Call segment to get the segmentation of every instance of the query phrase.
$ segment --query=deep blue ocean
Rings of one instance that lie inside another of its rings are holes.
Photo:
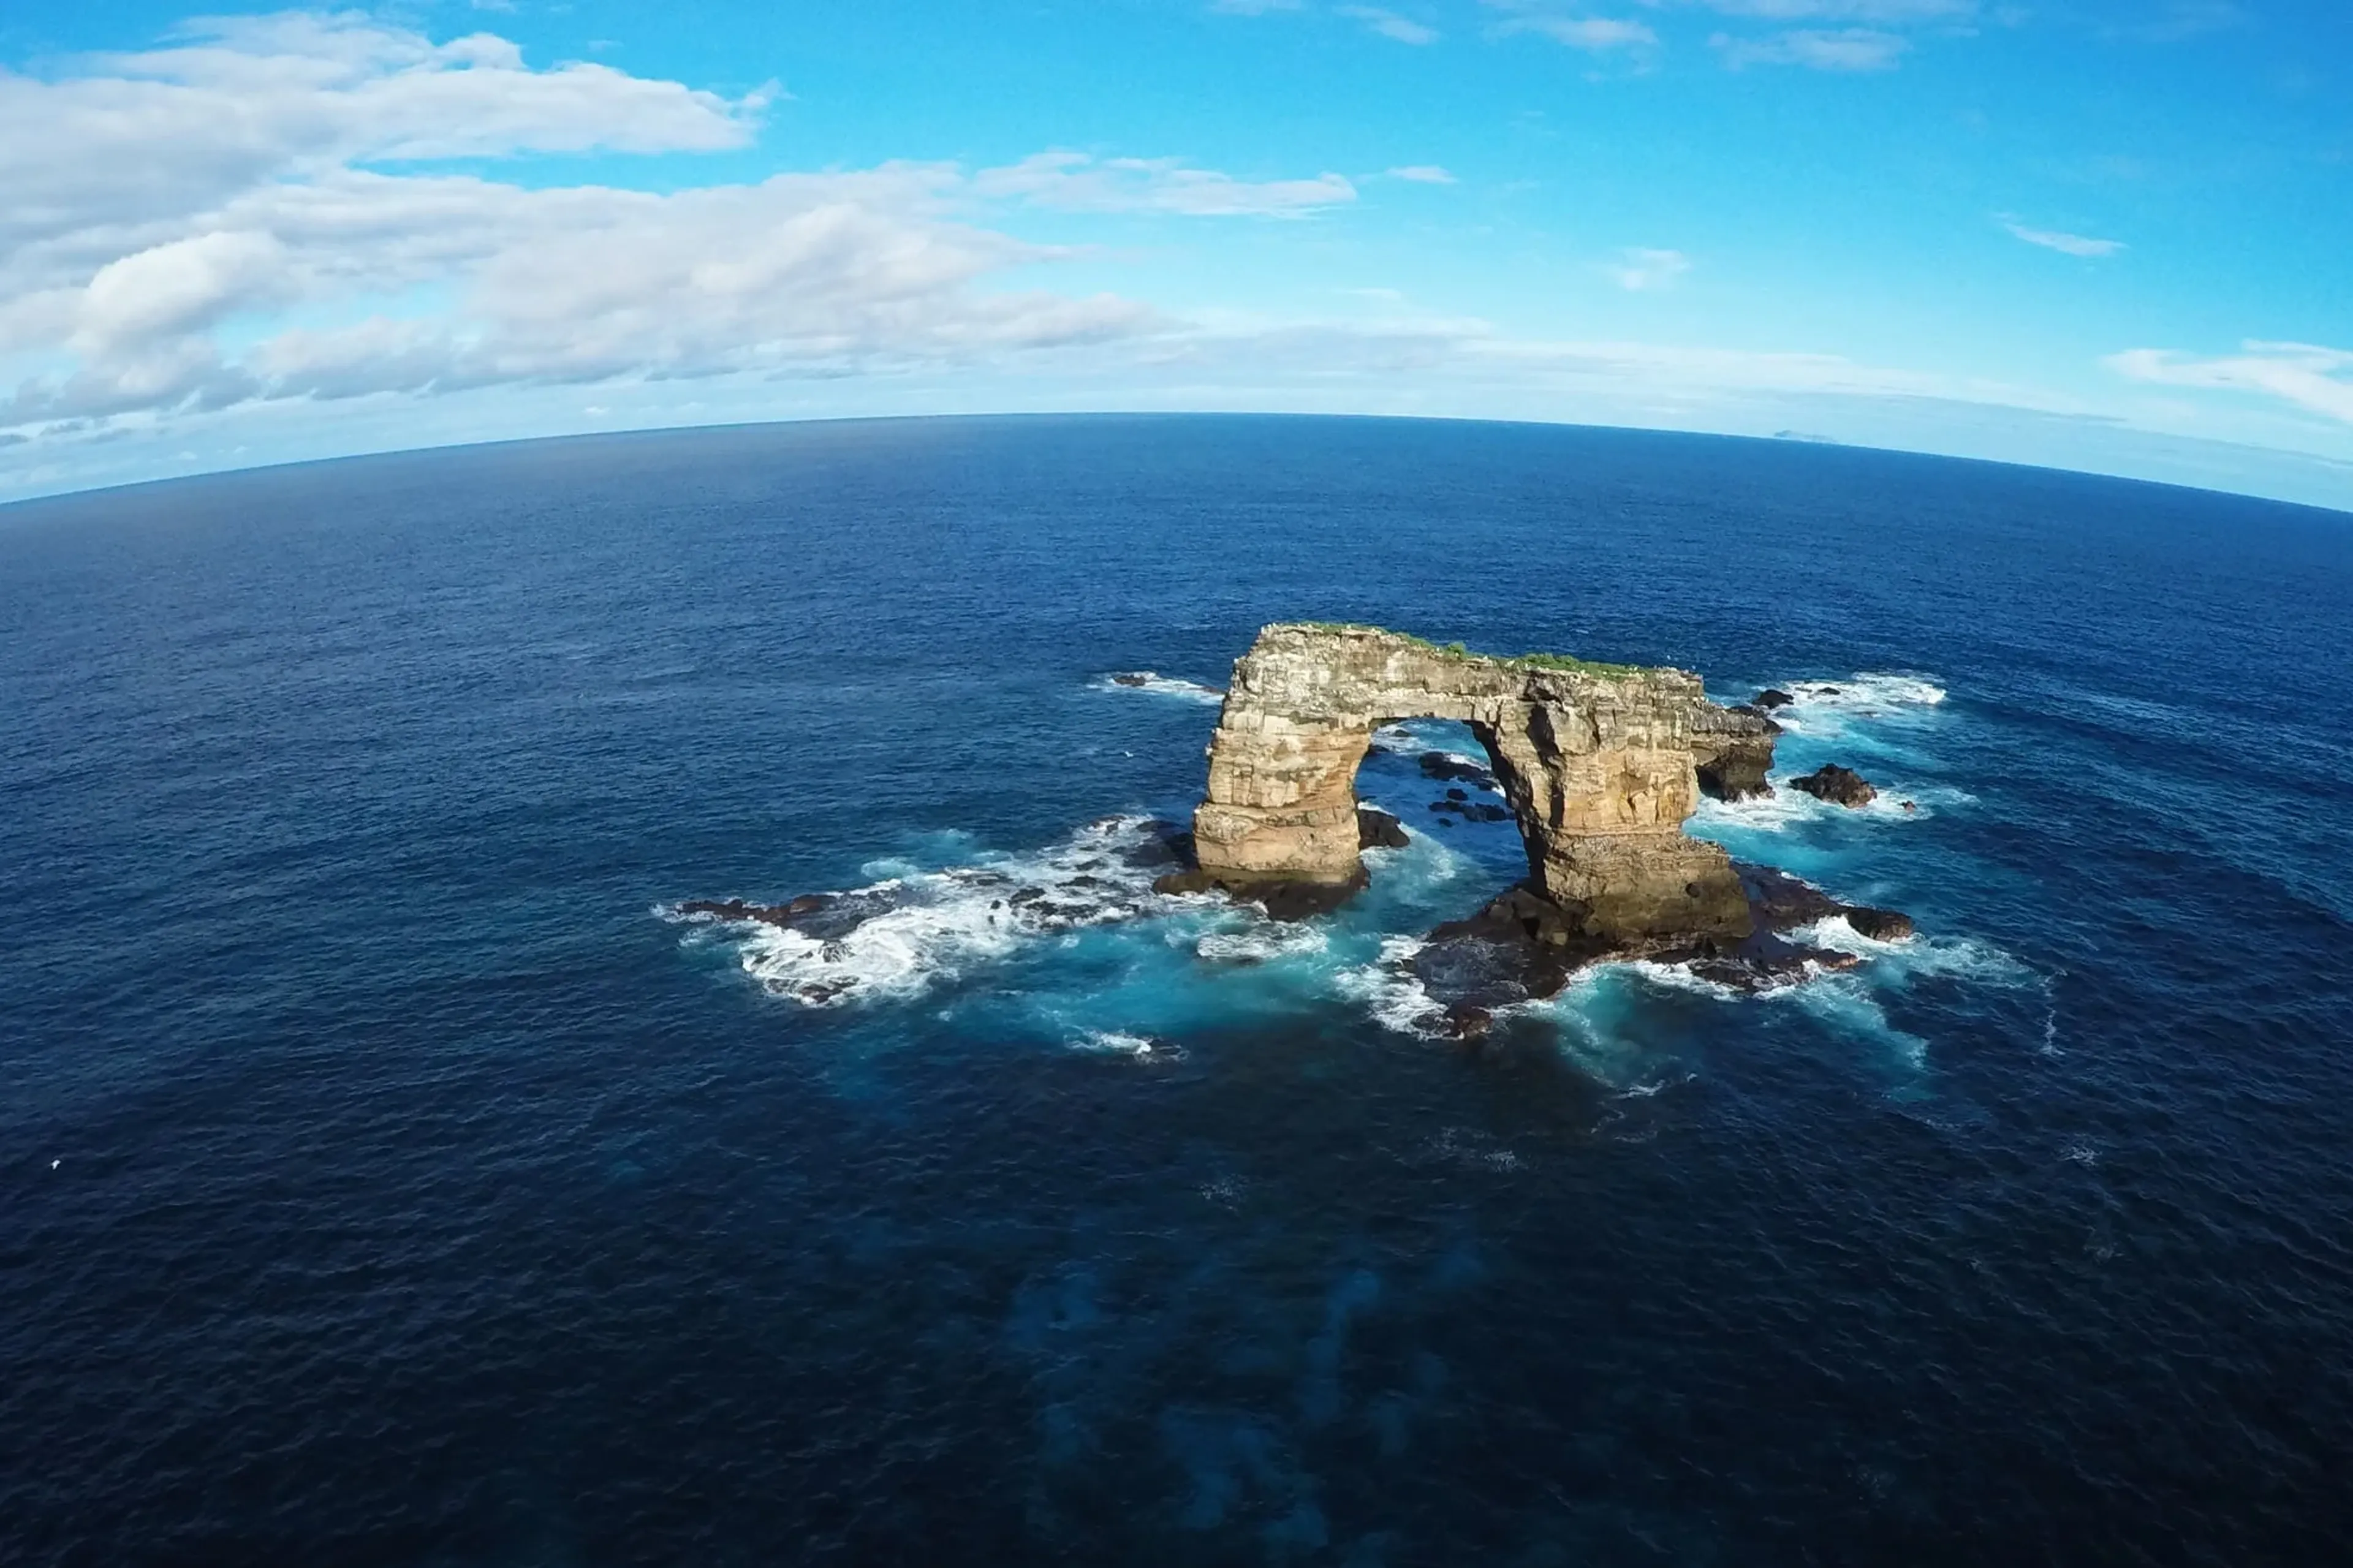
[[[2319,1564],[2353,1550],[2353,517],[2170,488],[1813,445],[1539,426],[1285,418],[1106,417],[777,426],[441,450],[196,479],[0,509],[0,1560],[11,1564]],[[1218,685],[1264,621],[1368,620],[1493,652],[1546,649],[1695,668],[1722,700],[1794,688],[1778,774],[1847,763],[1884,792],[1860,812],[1797,796],[1702,810],[1694,830],[1920,925],[1851,970],[1758,997],[1727,994],[1672,968],[1613,966],[1504,1017],[1479,1052],[1440,1039],[1404,956],[1525,869],[1510,824],[1444,825],[1417,753],[1475,746],[1442,723],[1389,733],[1359,783],[1415,834],[1341,914],[1295,926],[1154,893],[1123,856],[1198,799]],[[830,942],[678,921],[676,900],[860,889],[881,913]],[[1009,920],[989,873],[1054,893],[1056,920]]]

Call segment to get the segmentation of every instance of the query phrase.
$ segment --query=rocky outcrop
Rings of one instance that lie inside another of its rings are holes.
[[[1877,789],[1851,770],[1835,764],[1826,764],[1812,773],[1789,781],[1791,787],[1819,799],[1851,808],[1857,808],[1868,805],[1876,798]]]
[[[1702,794],[1728,803],[1773,794],[1767,776],[1773,762],[1775,744],[1782,728],[1756,706],[1719,708],[1710,705],[1696,715],[1693,745],[1696,782]]]
[[[1360,849],[1377,848],[1405,848],[1409,843],[1409,838],[1399,819],[1388,812],[1373,807],[1359,807],[1356,814],[1358,827],[1358,845]]]
[[[769,906],[754,905],[738,898],[723,900],[695,900],[681,902],[675,911],[681,917],[729,922],[764,923],[786,929],[827,909],[833,901],[824,894],[801,895],[784,904]]]
[[[1482,1037],[1495,1009],[1556,994],[1582,966],[1623,952],[1622,945],[1596,938],[1567,919],[1558,905],[1524,887],[1512,888],[1467,918],[1440,925],[1399,967],[1418,980],[1444,1016],[1444,1031],[1468,1040]],[[1684,966],[1694,976],[1745,993],[1773,990],[1860,963],[1857,954],[1808,942],[1801,929],[1835,917],[1859,934],[1883,942],[1914,935],[1912,920],[1895,911],[1844,903],[1812,885],[1772,868],[1735,863],[1733,869],[1753,916],[1750,931],[1735,941],[1713,935],[1647,945],[1648,957]]]
[[[1680,670],[1603,665],[1549,656],[1487,658],[1373,627],[1290,624],[1267,626],[1238,663],[1210,747],[1207,797],[1195,815],[1196,884],[1268,900],[1271,889],[1350,889],[1363,879],[1354,779],[1377,726],[1414,717],[1462,721],[1480,741],[1527,847],[1530,889],[1550,901],[1579,939],[1624,946],[1698,937],[1739,939],[1753,928],[1747,901],[1725,851],[1681,832],[1699,796],[1697,766],[1771,752],[1771,722],[1709,703],[1696,676]]]

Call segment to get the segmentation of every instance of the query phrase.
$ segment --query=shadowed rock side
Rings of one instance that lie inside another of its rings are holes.
[[[1363,879],[1354,779],[1377,725],[1421,717],[1465,721],[1482,743],[1527,847],[1531,887],[1555,903],[1579,936],[1620,946],[1702,937],[1740,940],[1754,924],[1738,877],[1722,848],[1687,837],[1680,827],[1698,801],[1700,763],[1761,783],[1777,729],[1759,713],[1721,708],[1706,700],[1698,677],[1680,670],[1595,665],[1543,657],[1509,659],[1469,654],[1378,628],[1296,624],[1268,626],[1238,663],[1210,748],[1207,797],[1194,816],[1198,871],[1168,880],[1172,891],[1213,886],[1269,902],[1312,888],[1342,898]]]

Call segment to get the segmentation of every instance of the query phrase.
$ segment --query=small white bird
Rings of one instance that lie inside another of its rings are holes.
[[[53,1158],[51,1167],[53,1171],[58,1169],[61,1163],[60,1160]]]

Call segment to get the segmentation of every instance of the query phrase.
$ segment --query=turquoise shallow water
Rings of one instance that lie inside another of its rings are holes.
[[[114,492],[0,510],[0,1520],[9,1559],[36,1563],[2308,1563],[2330,1560],[2353,1523],[2330,1476],[2353,1432],[2353,535],[2344,516],[2107,480],[1806,446],[1536,427],[1283,419],[933,421],[683,433],[382,458]],[[1922,925],[1846,975],[1748,999],[1639,965],[1596,972],[1469,1058],[1429,1037],[1430,1005],[1395,960],[1518,874],[1508,826],[1441,826],[1415,756],[1468,740],[1421,723],[1367,763],[1361,786],[1416,832],[1340,916],[1294,928],[1154,895],[1123,854],[1197,797],[1217,684],[1263,620],[1369,619],[1499,652],[1545,647],[1697,668],[1720,696],[1799,689],[1779,773],[1850,763],[1889,795],[1858,814],[1794,798],[1703,811],[1694,829]],[[823,949],[666,920],[679,898],[871,889],[881,913]],[[988,874],[1053,889],[1054,917],[1009,920]]]

